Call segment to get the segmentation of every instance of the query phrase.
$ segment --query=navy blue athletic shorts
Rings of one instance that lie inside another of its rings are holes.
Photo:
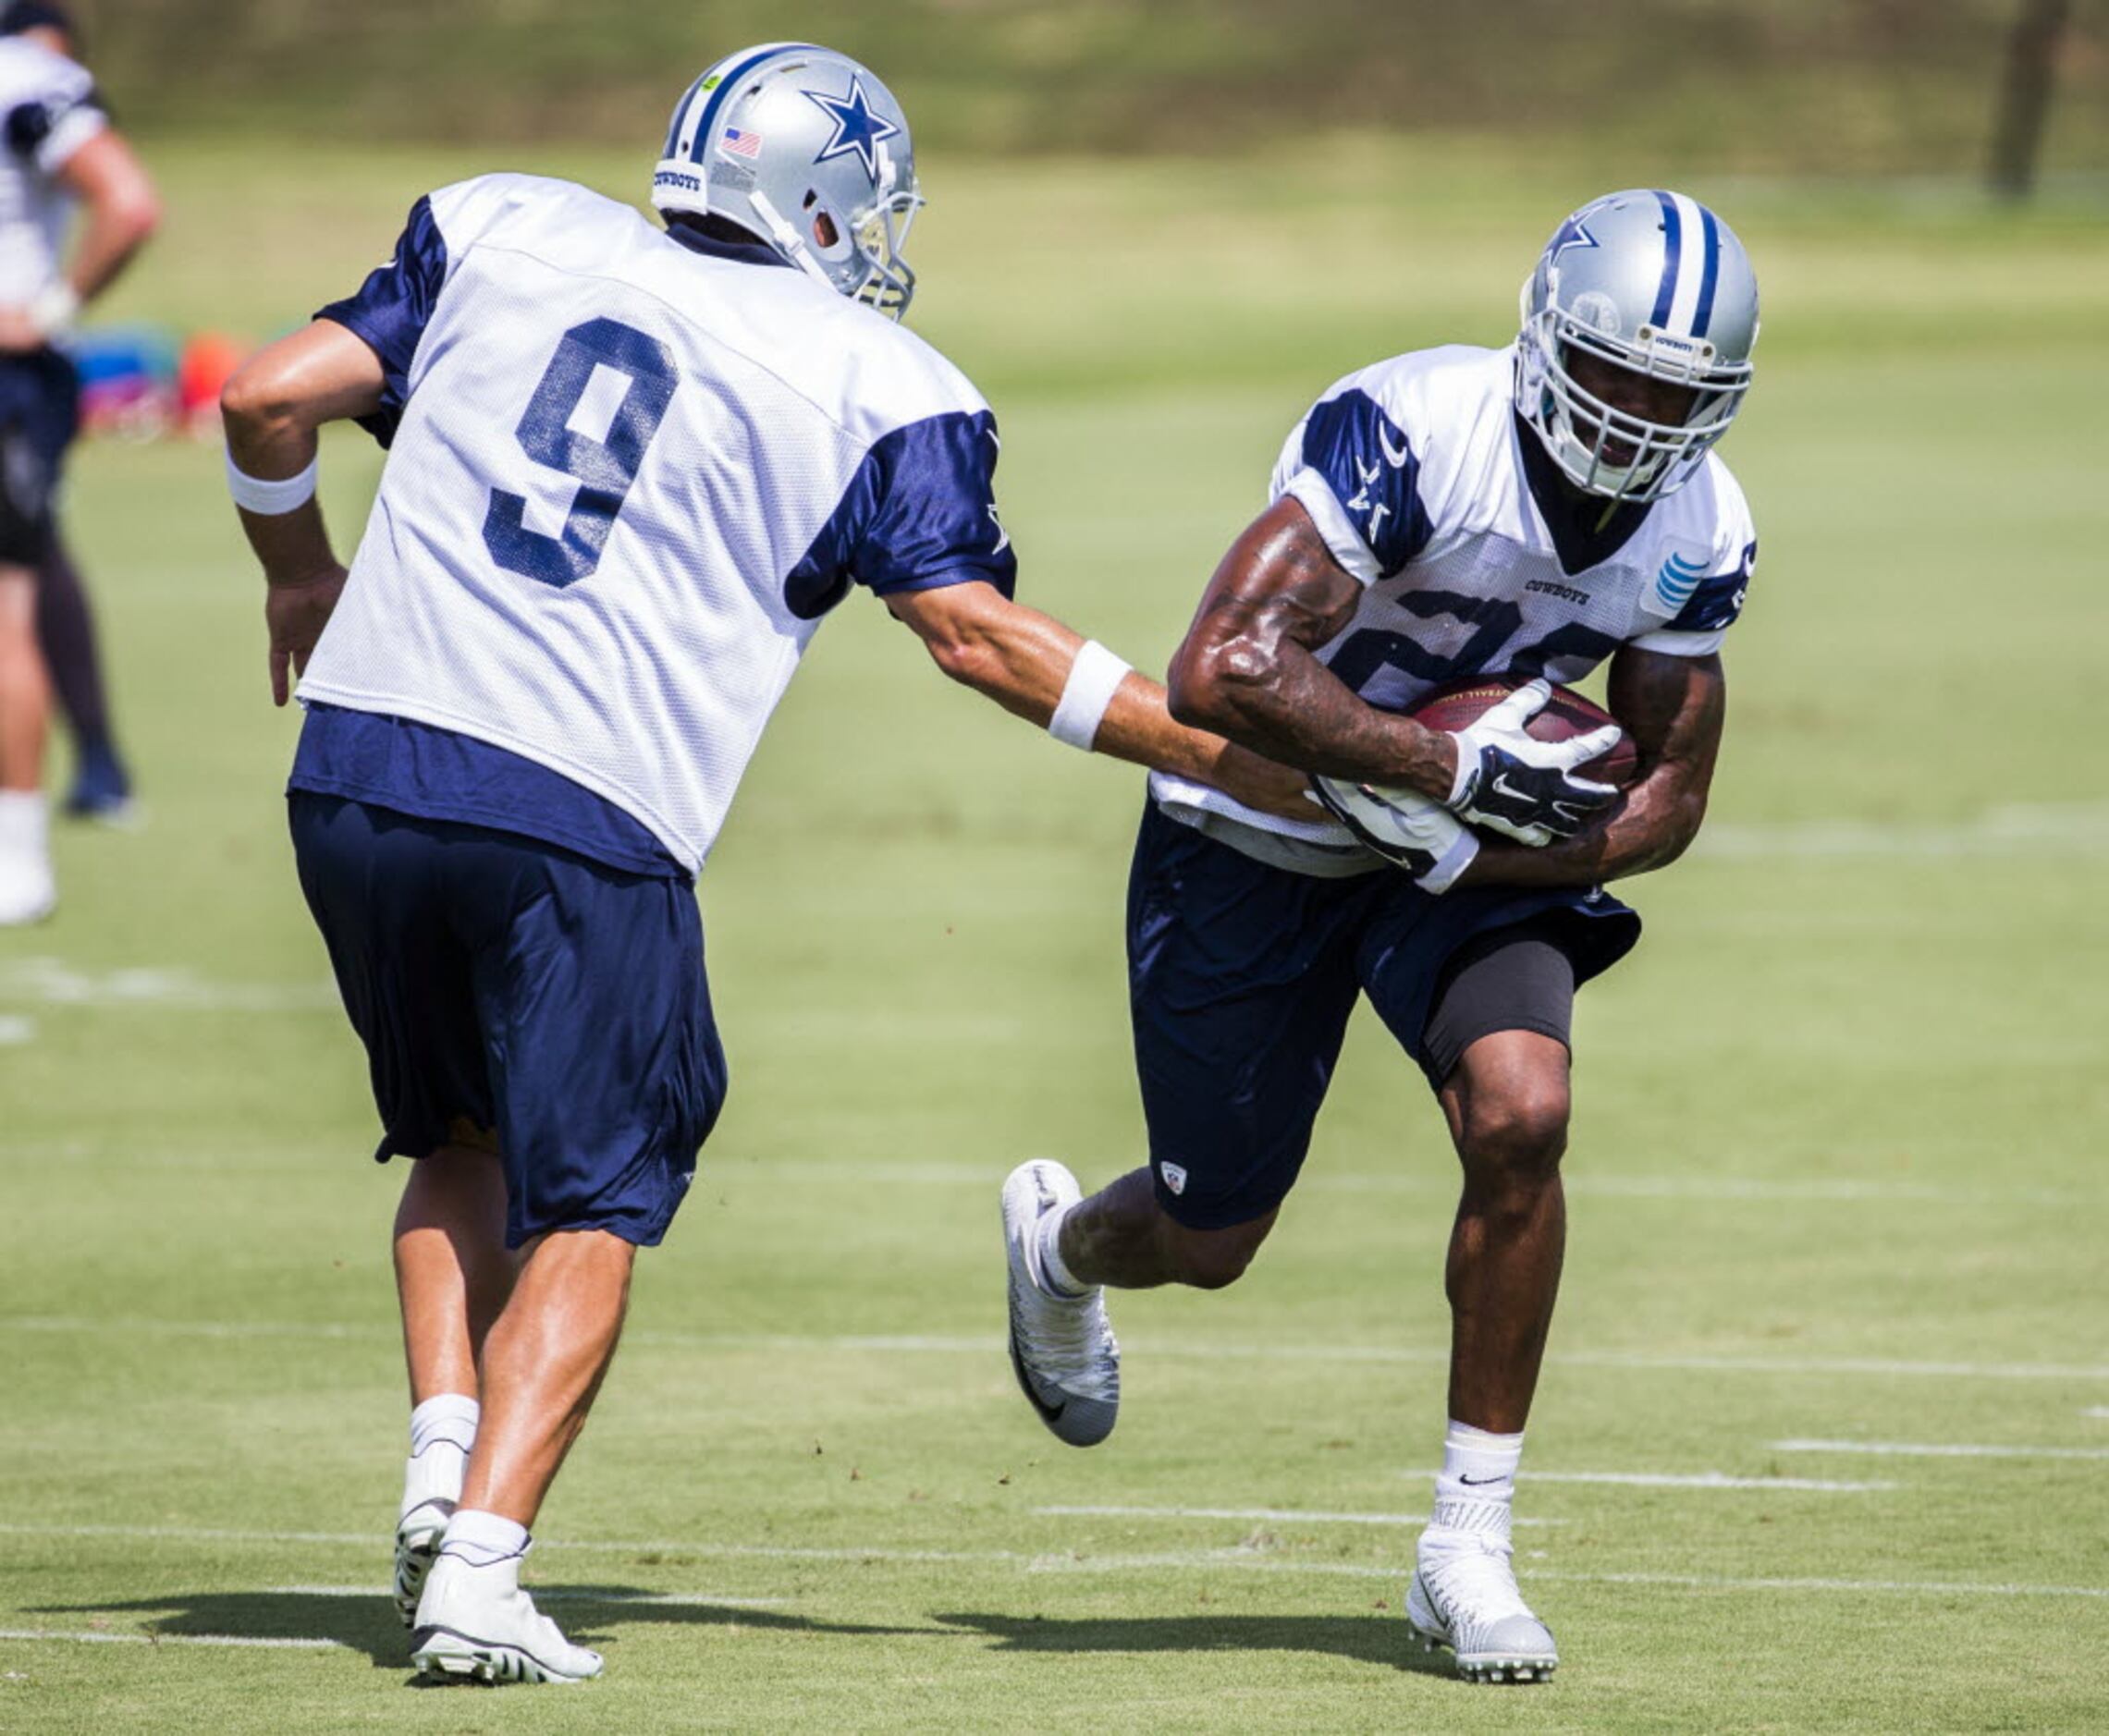
[[[1393,869],[1331,880],[1269,866],[1147,806],[1130,875],[1128,925],[1132,1021],[1158,1201],[1170,1216],[1186,1228],[1209,1230],[1253,1221],[1280,1204],[1296,1180],[1357,996],[1363,993],[1436,1090],[1444,1082],[1427,1040],[1430,1010],[1448,963],[1478,937],[1525,923],[1535,937],[1554,936],[1580,984],[1616,962],[1638,940],[1638,915],[1601,891],[1464,888],[1433,898]]]
[[[290,824],[303,892],[325,942],[347,1012],[367,1048],[374,1095],[385,1129],[376,1161],[494,1135],[508,1181],[508,1246],[552,1230],[598,1229],[647,1247],[663,1239],[726,1095],[727,1071],[705,976],[701,923],[692,887],[680,878],[626,873],[551,845],[484,826],[421,818],[347,799],[297,789],[289,795]]]
[[[0,356],[0,562],[34,566],[43,560],[51,537],[55,500],[66,454],[79,429],[79,379],[72,362],[56,350],[47,348],[18,355]]]

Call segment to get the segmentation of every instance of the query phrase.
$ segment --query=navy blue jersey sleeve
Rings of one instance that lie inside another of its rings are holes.
[[[381,410],[358,421],[385,447],[391,444],[408,397],[407,375],[445,281],[448,266],[447,248],[427,198],[420,198],[412,207],[392,260],[372,272],[356,294],[319,309],[313,316],[343,325],[365,342],[382,361],[386,376]]]
[[[992,487],[999,446],[993,415],[951,411],[914,422],[888,434],[871,447],[833,515],[786,581],[787,601],[801,618],[814,618],[840,600],[852,582],[864,584],[880,596],[974,581],[988,581],[1008,598],[1015,591],[1016,559],[998,514]]]
[[[1753,541],[1743,551],[1741,559],[1735,569],[1701,580],[1676,616],[1661,630],[1674,632],[1711,633],[1726,630],[1739,617],[1747,600],[1748,585],[1755,568],[1757,545]]]
[[[1357,572],[1366,579],[1394,574],[1428,544],[1433,529],[1418,492],[1419,460],[1406,435],[1369,394],[1352,388],[1317,405],[1306,421],[1302,447],[1303,469],[1321,479],[1344,512],[1353,533],[1374,562],[1375,572]]]

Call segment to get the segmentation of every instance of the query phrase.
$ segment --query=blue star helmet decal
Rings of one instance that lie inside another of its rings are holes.
[[[1597,238],[1587,227],[1587,219],[1610,202],[1600,201],[1573,214],[1564,220],[1548,246],[1546,253],[1547,263],[1556,264],[1562,252],[1575,247],[1596,249],[1600,245]]]
[[[834,126],[833,136],[815,159],[817,164],[854,153],[876,185],[878,171],[875,145],[902,130],[898,126],[872,110],[859,77],[853,75],[847,97],[837,97],[808,90],[803,92],[830,116]]]

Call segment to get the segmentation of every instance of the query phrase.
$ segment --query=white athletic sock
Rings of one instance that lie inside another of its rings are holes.
[[[480,1417],[479,1401],[462,1394],[442,1394],[423,1401],[412,1411],[410,1426],[411,1446],[401,1512],[406,1517],[419,1507],[433,1501],[458,1502]]]
[[[472,1449],[480,1419],[479,1400],[462,1394],[448,1393],[426,1400],[412,1411],[410,1424],[411,1455],[418,1456],[435,1447],[452,1447],[465,1456]]]
[[[0,789],[0,855],[13,855],[41,863],[48,854],[48,813],[45,795],[40,790]]]
[[[1072,1207],[1064,1204],[1043,1214],[1036,1225],[1043,1288],[1055,1296],[1073,1300],[1087,1295],[1092,1287],[1076,1279],[1061,1258],[1060,1248],[1061,1229]]]
[[[1506,1510],[1514,1500],[1515,1475],[1524,1439],[1522,1432],[1506,1435],[1489,1432],[1453,1420],[1448,1423],[1442,1466],[1436,1482],[1436,1511],[1432,1522],[1438,1526],[1455,1525],[1465,1517],[1462,1510],[1466,1506],[1493,1505]]]
[[[441,1544],[440,1554],[478,1569],[514,1565],[526,1552],[532,1540],[526,1528],[512,1521],[486,1510],[461,1509],[453,1515]]]

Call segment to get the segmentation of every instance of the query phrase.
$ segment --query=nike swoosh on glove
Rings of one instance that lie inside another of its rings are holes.
[[[1537,848],[1576,834],[1619,795],[1615,787],[1574,776],[1576,768],[1610,751],[1624,734],[1615,723],[1558,743],[1540,741],[1527,734],[1527,724],[1551,700],[1551,686],[1540,678],[1518,689],[1465,729],[1453,732],[1457,752],[1457,775],[1445,807],[1462,819]]]
[[[1335,817],[1367,847],[1407,873],[1420,888],[1437,896],[1450,888],[1479,852],[1476,836],[1442,805],[1411,789],[1355,782],[1318,776],[1312,778],[1311,799]]]

